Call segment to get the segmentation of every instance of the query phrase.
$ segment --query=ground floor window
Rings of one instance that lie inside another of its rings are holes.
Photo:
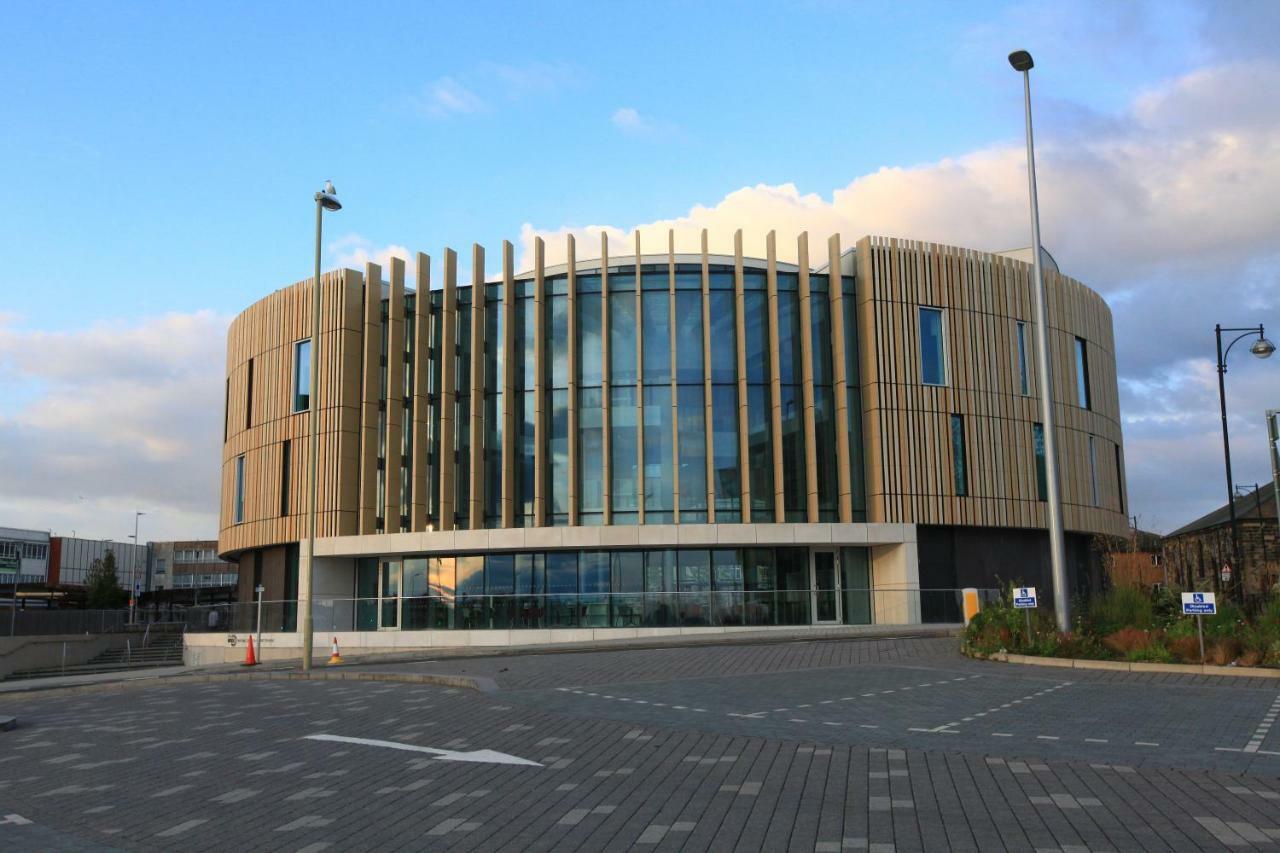
[[[353,616],[356,630],[699,627],[808,625],[814,622],[814,607],[823,608],[811,574],[811,549],[801,547],[766,548],[664,549],[612,551],[568,551],[390,558],[362,558],[356,561]],[[839,554],[842,622],[856,624],[871,622],[868,559],[866,548],[841,548]],[[825,609],[822,622],[832,619]]]

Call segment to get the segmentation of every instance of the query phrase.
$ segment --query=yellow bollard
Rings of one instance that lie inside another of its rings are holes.
[[[964,622],[967,627],[972,619],[980,610],[980,603],[977,588],[964,588],[962,592]]]

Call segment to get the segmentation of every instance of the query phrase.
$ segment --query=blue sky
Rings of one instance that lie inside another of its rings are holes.
[[[997,250],[1025,243],[1025,185],[1019,185],[1022,92],[1004,56],[1019,46],[1033,50],[1046,242],[1067,271],[1103,291],[1116,308],[1134,506],[1167,530],[1219,501],[1203,357],[1224,287],[1241,307],[1222,323],[1280,322],[1274,288],[1280,255],[1273,237],[1247,223],[1275,221],[1280,110],[1270,84],[1278,79],[1277,3],[849,3],[819,0],[799,3],[493,4],[367,3],[8,4],[0,44],[1,251],[7,280],[0,298],[0,462],[51,458],[36,492],[0,483],[0,522],[110,534],[139,507],[153,510],[156,529],[177,536],[215,532],[217,440],[225,320],[265,293],[311,274],[312,191],[331,177],[347,208],[327,221],[326,267],[402,246],[414,251],[483,244],[566,228],[685,224],[764,231],[776,219],[820,233],[861,228]],[[1259,409],[1280,406],[1275,370],[1244,363],[1231,377],[1239,397],[1242,478],[1264,478]],[[1159,476],[1173,458],[1194,461],[1196,477],[1171,491]]]

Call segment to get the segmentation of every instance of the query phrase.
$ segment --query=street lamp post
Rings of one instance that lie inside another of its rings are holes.
[[[1232,564],[1234,569],[1233,580],[1239,602],[1243,605],[1245,601],[1245,586],[1238,531],[1238,522],[1235,509],[1234,488],[1231,460],[1225,390],[1225,374],[1227,370],[1227,358],[1232,347],[1241,340],[1256,334],[1257,338],[1249,350],[1256,358],[1265,359],[1275,352],[1276,346],[1265,337],[1263,326],[1249,327],[1222,327],[1219,323],[1215,328],[1217,355],[1217,365],[1221,419],[1230,526]],[[1223,332],[1229,333],[1240,333],[1223,349]]]
[[[1035,344],[1044,447],[1051,571],[1056,616],[1059,632],[1070,632],[1070,605],[1066,569],[1063,520],[1060,495],[1058,459],[1056,450],[1057,440],[1054,422],[1053,393],[1048,337],[1047,301],[1041,259],[1042,255],[1035,170],[1029,71],[1035,65],[1029,52],[1021,50],[1009,54],[1009,61],[1013,68],[1022,74],[1024,83],[1025,128],[1033,260],[1033,283],[1035,323]]]
[[[146,515],[146,511],[135,511],[135,530],[131,537],[135,548],[132,557],[129,577],[130,589],[130,623],[136,622],[138,586],[137,582],[139,534],[139,520],[141,516]]]
[[[318,396],[320,319],[321,309],[321,248],[323,215],[324,211],[339,211],[342,206],[336,196],[336,191],[331,181],[326,181],[323,190],[314,194],[316,206],[313,297],[312,308],[312,332],[310,344],[310,384],[308,401],[309,417],[309,443],[308,466],[309,492],[308,519],[308,547],[304,557],[300,559],[299,602],[299,629],[302,634],[302,670],[311,670],[313,646],[312,600],[313,560],[316,535],[318,485],[317,480],[317,466],[319,419],[319,400]]]

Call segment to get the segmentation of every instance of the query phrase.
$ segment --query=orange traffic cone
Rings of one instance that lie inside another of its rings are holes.
[[[343,660],[339,652],[338,640],[333,636],[331,650],[331,656],[328,662],[329,665],[342,664]]]
[[[242,666],[254,666],[258,665],[258,661],[256,657],[255,652],[253,637],[250,635],[245,659],[242,664]]]

